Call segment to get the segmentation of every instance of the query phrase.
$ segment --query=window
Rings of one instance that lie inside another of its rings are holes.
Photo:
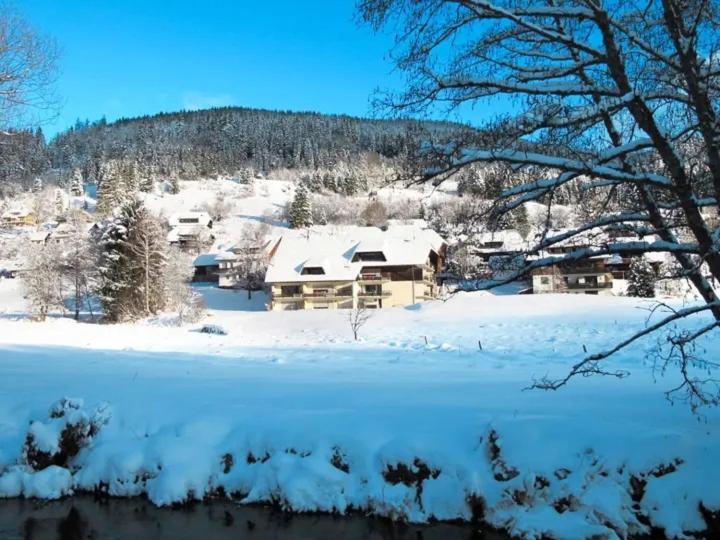
[[[386,259],[382,251],[375,251],[373,252],[359,252],[355,253],[352,262],[364,261],[376,261],[385,262]]]
[[[179,223],[188,224],[195,224],[199,223],[199,219],[197,218],[181,218],[177,221],[179,221]]]
[[[304,267],[301,272],[301,275],[324,275],[325,273],[323,268],[321,267]]]
[[[550,283],[550,278],[546,276],[544,276],[540,278],[540,283],[543,285],[549,285]]]
[[[373,295],[378,296],[382,295],[382,287],[379,285],[367,285],[364,289],[364,294],[369,295]]]
[[[301,287],[299,286],[293,285],[295,286],[281,286],[281,296],[291,297],[301,293]]]
[[[498,249],[503,247],[504,243],[503,241],[488,241],[481,244],[481,247],[485,248]]]

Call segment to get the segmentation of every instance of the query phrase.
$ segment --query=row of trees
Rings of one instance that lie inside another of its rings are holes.
[[[374,120],[314,113],[296,113],[232,107],[207,110],[166,113],[108,123],[80,124],[57,136],[48,146],[47,153],[54,168],[66,170],[81,168],[86,178],[95,179],[102,178],[101,166],[111,161],[119,162],[130,173],[125,175],[137,178],[178,178],[191,179],[235,174],[239,169],[250,168],[264,172],[279,168],[304,169],[333,169],[340,164],[357,164],[363,155],[373,154],[383,159],[399,162],[428,140],[443,140],[450,131],[464,128],[455,124],[406,120]],[[343,177],[336,189],[345,190]]]
[[[79,215],[72,216],[68,222],[72,227],[72,234],[61,242],[28,246],[24,270],[22,277],[28,299],[36,316],[42,321],[52,309],[72,309],[77,320],[83,310],[93,314],[93,301],[99,301],[106,321],[119,322],[150,316],[164,310],[177,312],[181,321],[195,319],[201,311],[201,298],[188,286],[193,272],[188,255],[168,247],[162,225],[136,197],[123,204],[112,218],[105,220],[88,234],[86,225]]]

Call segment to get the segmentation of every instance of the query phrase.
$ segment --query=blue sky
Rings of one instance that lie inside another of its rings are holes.
[[[61,48],[59,91],[64,104],[58,118],[44,126],[46,133],[52,134],[73,124],[76,118],[98,119],[105,114],[108,119],[185,108],[231,105],[365,115],[369,113],[369,98],[376,87],[397,84],[400,77],[391,74],[392,66],[386,56],[392,41],[389,36],[376,36],[370,28],[356,24],[353,0],[275,0],[271,2],[244,0],[128,0],[122,1],[74,0],[21,0],[15,5],[38,29],[54,37]]]

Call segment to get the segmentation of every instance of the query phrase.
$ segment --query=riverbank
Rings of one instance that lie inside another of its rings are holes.
[[[670,536],[705,530],[720,505],[720,473],[714,463],[720,452],[720,412],[710,408],[696,415],[683,403],[669,404],[663,392],[677,384],[673,372],[656,380],[649,357],[656,340],[638,342],[608,362],[608,367],[627,370],[630,377],[578,379],[559,392],[524,391],[536,376],[561,374],[587,350],[596,351],[645,324],[647,314],[635,300],[612,298],[461,295],[451,300],[405,309],[380,310],[368,323],[359,342],[352,341],[343,313],[211,313],[208,320],[225,328],[226,336],[200,334],[195,326],[171,327],[156,321],[120,326],[80,324],[61,319],[39,324],[5,318],[0,326],[0,496],[58,498],[86,490],[124,497],[146,496],[156,506],[169,506],[225,495],[246,503],[270,504],[289,512],[365,513],[413,523],[479,519],[517,536],[571,538],[595,535],[606,538],[649,533],[655,527]],[[67,426],[80,426],[77,453],[61,455]],[[709,354],[720,354],[717,340],[702,342]]]

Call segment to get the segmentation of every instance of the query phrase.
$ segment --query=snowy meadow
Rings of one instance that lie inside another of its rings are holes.
[[[636,299],[566,295],[507,296],[478,293],[459,294],[447,300],[378,311],[362,329],[356,343],[342,311],[294,312],[229,311],[228,306],[253,310],[243,294],[212,289],[205,322],[222,327],[227,335],[200,334],[199,325],[167,326],[162,318],[126,325],[94,325],[59,318],[40,324],[26,321],[17,309],[8,309],[0,324],[0,496],[54,498],[85,491],[121,496],[146,495],[155,505],[169,505],[212,497],[228,497],[240,502],[271,504],[294,512],[363,512],[414,522],[441,520],[480,521],[522,537],[618,537],[660,531],[674,537],[708,529],[720,508],[720,477],[713,463],[720,450],[720,413],[704,408],[694,415],[685,403],[670,404],[663,393],[676,385],[675,373],[659,376],[650,357],[658,336],[638,342],[607,362],[629,373],[628,378],[580,378],[557,392],[526,390],[535,378],[562,374],[587,351],[598,351],[647,324],[647,304]],[[80,426],[76,455],[65,455],[67,426]],[[12,280],[0,281],[3,299],[14,297]],[[45,459],[53,463],[36,473],[28,463]],[[709,354],[718,354],[718,342],[705,341]]]

